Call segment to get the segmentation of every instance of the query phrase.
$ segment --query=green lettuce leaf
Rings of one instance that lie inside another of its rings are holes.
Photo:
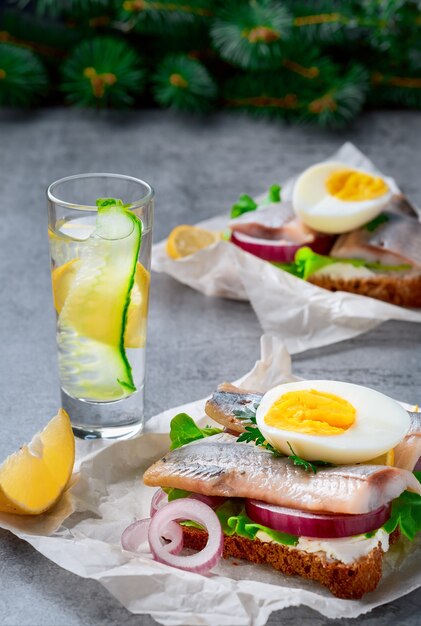
[[[401,271],[411,268],[411,265],[405,264],[393,266],[372,262],[368,262],[362,259],[345,259],[332,257],[315,253],[311,248],[304,246],[297,251],[295,255],[294,262],[289,264],[279,263],[272,263],[277,267],[294,275],[305,280],[320,269],[326,266],[338,263],[342,263],[349,264],[355,267],[367,267],[365,268],[381,271]]]
[[[259,531],[265,532],[272,540],[285,545],[297,545],[299,538],[293,535],[277,531],[254,522],[246,515],[242,502],[235,499],[228,499],[226,502],[216,509],[216,513],[219,519],[224,534],[230,536],[234,534],[250,539],[254,539]]]
[[[405,491],[396,499],[392,503],[392,513],[390,518],[383,527],[389,534],[399,527],[402,534],[412,541],[418,532],[421,532],[421,496],[415,493]],[[421,472],[414,472],[416,478],[421,484]]]
[[[219,433],[223,432],[222,429],[209,427],[199,428],[192,418],[185,413],[180,413],[171,420],[170,429],[170,434],[171,444],[170,449],[172,450],[199,439]]]
[[[238,535],[253,540],[259,531],[266,533],[274,542],[293,546],[297,545],[299,538],[293,535],[277,531],[254,522],[246,515],[244,508],[243,502],[234,498],[226,500],[226,502],[219,506],[215,511],[221,524],[222,530],[226,536]],[[183,521],[181,524],[188,527],[198,528],[203,530],[203,527],[194,521]],[[181,494],[176,497],[186,497]],[[170,490],[175,492],[180,490]]]
[[[190,496],[191,492],[184,490],[176,488],[164,488],[163,486],[162,490],[167,494],[168,502],[181,498],[186,498]]]

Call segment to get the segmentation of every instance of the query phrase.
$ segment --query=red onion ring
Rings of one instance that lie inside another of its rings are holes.
[[[150,517],[152,518],[157,510],[167,503],[167,495],[160,487],[154,494],[151,501],[150,512]]]
[[[146,517],[145,519],[137,520],[125,529],[121,537],[121,544],[124,550],[136,553],[149,553],[150,549],[148,536],[151,519]],[[158,539],[160,541],[162,537],[169,542],[165,544],[161,544],[163,548],[171,554],[175,555],[181,552],[183,545],[183,533],[181,528],[176,522],[169,522],[165,527]],[[144,549],[142,549],[142,544],[146,544]]]
[[[220,496],[209,496],[201,494],[193,493],[188,496],[188,497],[195,500],[202,501],[213,509],[219,506],[225,502],[227,498]],[[151,502],[150,513],[150,517],[152,518],[158,509],[168,503],[167,495],[160,487],[154,494]]]
[[[278,531],[300,536],[315,538],[332,538],[347,537],[362,534],[379,528],[390,518],[391,510],[391,505],[385,505],[372,512],[364,514],[329,514],[317,513],[273,505],[257,500],[245,500],[246,513],[251,520],[262,525]]]
[[[208,506],[202,502],[190,499],[179,499],[171,502],[159,509],[151,520],[148,533],[150,547],[154,558],[160,562],[187,571],[201,573],[206,573],[218,563],[222,555],[223,549],[223,535],[220,523],[214,511]],[[167,529],[169,522],[192,520],[205,527],[208,534],[208,539],[204,549],[192,555],[184,556],[171,554],[161,542],[162,528]]]
[[[415,471],[421,471],[421,457],[420,457],[415,465],[414,469],[412,470]]]
[[[281,241],[261,239],[253,237],[237,231],[231,233],[231,242],[246,251],[264,260],[273,262],[288,263],[292,263],[298,250],[304,246],[311,248],[315,252],[321,254],[328,254],[332,247],[333,240],[332,236],[326,235],[317,235],[314,241],[302,243],[303,244],[289,243],[282,240]]]

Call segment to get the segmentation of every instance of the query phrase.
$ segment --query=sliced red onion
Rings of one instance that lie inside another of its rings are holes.
[[[273,262],[288,263],[293,262],[297,251],[304,246],[308,247],[318,254],[328,254],[332,248],[333,240],[332,236],[326,235],[317,235],[314,241],[306,242],[301,244],[291,243],[284,240],[275,240],[259,239],[237,231],[231,233],[231,242],[246,251],[264,260]]]
[[[167,495],[160,487],[154,494],[151,501],[150,512],[150,517],[152,518],[157,510],[160,508],[168,502],[167,497]]]
[[[420,457],[417,462],[415,466],[413,471],[421,471],[421,457]]]
[[[150,548],[148,534],[151,521],[150,517],[136,521],[125,529],[121,538],[121,543],[124,550],[136,553],[150,553]],[[161,532],[159,539],[161,542],[161,537],[168,542],[160,545],[170,554],[179,554],[183,546],[183,533],[181,528],[176,522],[169,522]]]
[[[157,510],[165,506],[168,502],[168,496],[162,489],[158,489],[154,494],[151,501],[150,514],[151,518],[153,517]],[[227,498],[220,496],[209,496],[201,494],[192,493],[188,497],[192,499],[198,500],[203,502],[209,506],[214,509],[219,506],[225,502]]]
[[[188,498],[174,500],[158,510],[155,514],[150,523],[148,535],[150,547],[153,555],[156,560],[165,564],[184,570],[203,574],[209,572],[219,561],[222,555],[223,547],[223,535],[220,523],[214,511],[208,506],[202,502]],[[208,534],[208,540],[204,549],[192,555],[185,556],[170,554],[167,548],[161,542],[162,529],[167,529],[169,522],[189,520],[196,522],[205,528]]]
[[[389,519],[391,512],[391,505],[385,505],[372,512],[364,514],[324,514],[277,506],[254,500],[246,500],[245,505],[247,515],[253,521],[278,531],[299,536],[318,538],[332,538],[347,537],[362,534],[380,528]]]

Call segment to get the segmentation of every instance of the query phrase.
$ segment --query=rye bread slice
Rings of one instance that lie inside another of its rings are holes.
[[[406,307],[421,308],[421,271],[416,273],[410,272],[399,275],[393,274],[380,274],[370,277],[345,279],[326,275],[316,275],[310,276],[307,280],[313,284],[325,289],[332,291],[343,291],[371,297],[393,304]]]
[[[263,542],[258,539],[253,540],[236,535],[228,536],[224,534],[224,546],[223,557],[247,560],[257,564],[267,564],[287,575],[297,575],[315,581],[328,588],[332,594],[339,598],[346,599],[360,599],[365,593],[375,590],[382,576],[382,565],[384,554],[381,548],[380,544],[367,555],[350,564],[328,560],[319,554],[311,554],[277,543]],[[200,550],[204,548],[208,536],[206,532],[196,528],[183,526],[184,546],[195,550]],[[399,537],[399,530],[390,535],[390,543],[396,542]]]

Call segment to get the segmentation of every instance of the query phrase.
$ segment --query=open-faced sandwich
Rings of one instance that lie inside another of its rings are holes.
[[[187,414],[178,414],[171,422],[171,450],[146,471],[143,478],[146,485],[159,487],[152,500],[151,519],[137,521],[126,529],[122,538],[123,548],[134,551],[147,538],[154,559],[190,571],[205,573],[215,566],[221,556],[270,565],[285,574],[296,575],[321,583],[339,598],[356,599],[375,589],[381,579],[383,559],[392,543],[414,539],[421,526],[421,474],[414,472],[421,453],[421,413],[409,412],[391,398],[365,387],[336,381],[315,380],[283,384],[264,394],[248,392],[228,384],[221,385],[206,405],[206,415],[223,426],[224,430],[209,426],[201,430]],[[193,554],[181,554],[182,547],[193,549]]]
[[[231,241],[245,250],[277,265],[282,269],[326,289],[347,291],[372,297],[403,306],[421,307],[421,225],[416,212],[404,196],[393,194],[383,177],[350,168],[340,162],[327,162],[312,166],[301,174],[295,184],[291,203],[275,203],[259,205],[245,198],[233,208],[233,218],[230,223]],[[278,199],[272,190],[272,199]]]
[[[246,251],[322,288],[334,291],[346,291],[379,299],[402,306],[421,307],[421,223],[415,210],[404,196],[393,193],[388,183],[383,177],[350,167],[344,163],[333,161],[316,164],[304,171],[298,178],[294,186],[291,202],[281,202],[280,186],[273,185],[264,199],[258,203],[245,194],[232,206],[231,219],[226,236],[232,243]],[[169,255],[178,258],[215,242],[216,235],[195,227],[180,226],[168,238],[167,251]]]

